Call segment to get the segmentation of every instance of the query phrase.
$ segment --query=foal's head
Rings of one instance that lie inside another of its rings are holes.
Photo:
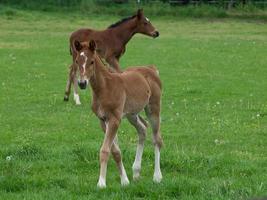
[[[89,45],[82,45],[79,41],[75,41],[74,43],[77,51],[78,52],[75,62],[79,69],[79,75],[78,84],[81,90],[82,89],[86,89],[88,82],[92,76],[94,72],[94,66],[95,62],[94,58],[95,54],[96,44],[92,39],[89,43]]]
[[[137,12],[136,16],[137,18],[137,32],[150,36],[154,38],[158,37],[159,35],[159,33],[151,23],[150,20],[146,17],[145,17],[142,9],[139,9]]]

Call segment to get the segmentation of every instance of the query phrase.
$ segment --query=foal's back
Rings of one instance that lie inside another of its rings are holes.
[[[147,106],[151,100],[151,98],[156,98],[160,99],[161,93],[161,83],[157,70],[154,66],[152,67],[143,66],[139,66],[137,67],[132,67],[127,69],[127,70],[120,74],[116,74],[115,76],[119,76],[122,80],[123,85],[125,94],[126,96],[124,108],[124,113],[137,113],[141,111],[145,108],[146,104]]]

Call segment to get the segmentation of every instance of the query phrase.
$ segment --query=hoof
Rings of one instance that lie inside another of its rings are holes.
[[[162,179],[162,177],[161,173],[157,174],[154,174],[153,179],[154,182],[156,183],[160,183]]]
[[[69,97],[68,96],[64,96],[64,101],[68,101],[69,99]]]
[[[98,183],[97,186],[97,188],[102,189],[106,188],[106,184],[100,183]]]
[[[133,171],[133,180],[136,181],[140,178],[140,174],[141,168],[139,167],[132,167]]]
[[[100,189],[106,188],[106,183],[104,179],[100,178],[97,184],[97,187]]]
[[[136,181],[138,181],[140,178],[140,174],[134,174],[133,176],[133,180]]]
[[[129,185],[130,182],[129,181],[127,177],[121,180],[121,184],[123,187]]]
[[[78,100],[75,104],[79,106],[80,104],[81,106],[81,102],[79,101]]]

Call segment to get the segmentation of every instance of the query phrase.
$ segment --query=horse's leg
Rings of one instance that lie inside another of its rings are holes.
[[[71,66],[70,64],[68,78],[65,91],[64,101],[68,101],[69,100],[69,96],[71,91],[71,84],[73,83],[74,73],[75,68],[74,70],[74,64],[72,64]]]
[[[121,181],[121,185],[124,186],[128,185],[129,183],[129,182],[126,171],[123,164],[122,159],[121,152],[118,144],[118,140],[116,136],[115,138],[112,146],[111,149],[111,151],[114,159],[117,165],[120,175]]]
[[[119,62],[117,58],[113,56],[111,56],[106,59],[106,60],[110,65],[113,69],[115,69],[116,72],[122,72],[120,68]]]
[[[115,137],[111,148],[111,152],[118,168],[120,175],[121,181],[121,185],[124,186],[129,184],[129,182],[126,171],[125,170],[122,160],[121,152],[118,143],[118,139],[116,135]],[[106,131],[106,125],[104,121],[102,120],[100,121],[101,125],[102,128],[105,134]]]
[[[154,102],[150,102],[148,106],[145,108],[146,114],[152,127],[153,137],[153,141],[155,148],[154,152],[155,154],[155,165],[153,179],[154,182],[160,182],[162,178],[162,175],[160,167],[160,149],[162,145],[162,140],[160,132],[160,99],[156,99]]]
[[[106,187],[106,178],[107,164],[108,160],[112,145],[113,145],[114,139],[116,135],[117,130],[119,126],[120,122],[117,118],[113,117],[106,122],[106,132],[105,136],[104,141],[100,150],[100,173],[99,180],[97,185],[99,188],[103,188]]]
[[[74,100],[76,104],[77,105],[81,105],[80,98],[78,92],[78,87],[77,72],[77,68],[74,73],[73,79],[74,93]]]
[[[127,118],[130,123],[136,128],[139,138],[139,141],[138,141],[136,153],[135,160],[132,167],[133,173],[133,179],[135,180],[139,178],[141,169],[142,156],[144,147],[144,144],[146,136],[146,126],[142,120],[144,120],[139,117],[139,115],[127,115]]]

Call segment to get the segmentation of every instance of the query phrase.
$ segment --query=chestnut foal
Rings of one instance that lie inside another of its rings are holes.
[[[80,99],[78,93],[78,81],[76,76],[77,74],[77,67],[74,62],[77,56],[77,51],[76,51],[74,42],[77,41],[88,44],[89,40],[94,40],[97,44],[97,51],[99,55],[107,61],[108,64],[118,72],[120,71],[119,62],[120,57],[123,55],[126,49],[126,46],[130,39],[137,33],[141,33],[149,36],[155,38],[159,36],[159,33],[145,16],[142,9],[139,9],[136,14],[130,17],[125,18],[114,24],[113,24],[106,29],[101,31],[90,29],[80,29],[72,33],[70,37],[70,52],[73,59],[73,63],[70,67],[69,75],[66,87],[64,99],[66,101],[68,101],[71,89],[72,82],[74,86],[74,98],[76,105],[81,104]]]
[[[160,133],[161,82],[159,78],[158,72],[155,67],[136,67],[130,68],[122,73],[111,73],[103,64],[101,59],[96,52],[96,43],[92,40],[87,47],[82,46],[79,42],[75,42],[78,53],[75,62],[79,68],[80,82],[87,85],[89,81],[92,91],[92,110],[99,119],[102,128],[105,134],[104,141],[100,150],[100,174],[97,186],[101,188],[106,187],[106,175],[108,159],[110,152],[111,152],[119,170],[122,185],[127,185],[129,182],[123,165],[122,158],[116,134],[122,118],[125,115],[129,121],[137,130],[139,138],[135,159],[133,166],[133,178],[136,179],[140,177],[141,163],[146,133],[146,126],[142,119],[137,114],[144,109],[147,116],[152,127],[153,135],[153,140],[155,148],[155,166],[153,180],[156,182],[160,182],[162,178],[160,167],[160,149],[162,145],[162,141]]]

